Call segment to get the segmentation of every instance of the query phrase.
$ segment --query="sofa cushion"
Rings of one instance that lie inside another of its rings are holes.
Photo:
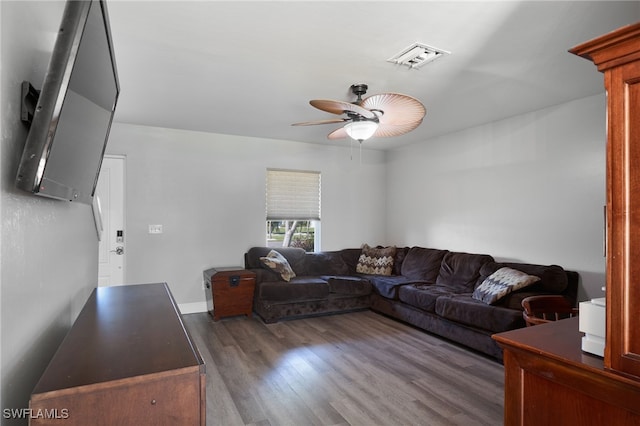
[[[524,288],[540,280],[540,278],[508,267],[502,267],[485,279],[473,292],[473,298],[488,304],[493,304],[511,292]]]
[[[446,287],[438,286],[434,284],[407,284],[398,288],[398,299],[407,304],[428,312],[435,312],[435,307],[437,299],[441,296],[446,295],[451,293],[450,288]]]
[[[349,275],[349,269],[340,252],[335,251],[333,252],[325,252],[307,253],[305,257],[305,269],[307,275]]]
[[[450,287],[454,293],[468,292],[472,293],[480,275],[481,268],[485,263],[493,262],[493,258],[489,255],[481,254],[474,254],[459,252],[447,252],[443,258],[436,282],[440,286]]]
[[[372,287],[371,283],[366,279],[361,277],[347,276],[330,276],[324,275],[319,277],[328,282],[329,293],[351,295],[366,295],[371,293]]]
[[[349,274],[356,274],[356,267],[358,263],[358,260],[362,252],[362,248],[349,248],[340,250],[340,254],[343,260],[347,265]]]
[[[568,286],[568,278],[566,272],[561,266],[555,265],[541,265],[521,263],[507,263],[491,262],[484,265],[481,269],[481,280],[485,279],[499,269],[503,267],[509,267],[540,278],[540,281],[534,284],[531,288],[532,291],[542,291],[551,294],[558,294],[563,292]]]
[[[286,258],[281,254],[274,250],[271,250],[268,255],[260,258],[262,265],[275,272],[279,274],[283,280],[288,282],[292,278],[296,276],[295,272],[293,271]]]
[[[473,298],[471,293],[463,294],[451,294],[442,296],[437,299],[435,311],[440,316],[451,321],[496,333],[523,327],[525,326],[521,311],[488,304]]]
[[[435,283],[441,266],[442,260],[448,250],[443,250],[419,247],[411,247],[406,255],[402,264],[401,274],[412,280],[419,280],[431,283]]]
[[[304,249],[299,248],[285,247],[270,248],[268,247],[252,247],[247,251],[245,258],[246,267],[249,269],[254,269],[263,267],[260,260],[260,257],[266,257],[271,250],[274,250],[281,254],[286,258],[292,269],[297,275],[306,275],[304,268],[305,253]]]
[[[407,284],[409,282],[407,278],[403,276],[389,276],[371,275],[366,277],[372,285],[375,292],[386,298],[391,299],[397,299],[398,293],[398,288],[403,285]]]
[[[362,248],[362,252],[359,258],[356,268],[356,272],[362,274],[370,274],[390,276],[393,271],[393,266],[396,250],[395,246],[383,248],[373,248],[364,243]]]
[[[274,302],[288,302],[326,299],[329,294],[329,286],[327,282],[318,277],[299,276],[291,279],[290,282],[279,281],[275,282],[263,282],[258,285],[256,289],[257,297],[263,300]]]
[[[410,249],[409,247],[396,247],[396,252],[394,258],[393,275],[402,275],[401,270],[402,272],[402,266]]]

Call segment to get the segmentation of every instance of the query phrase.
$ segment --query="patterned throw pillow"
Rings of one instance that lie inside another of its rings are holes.
[[[396,247],[394,246],[380,249],[370,247],[365,243],[362,248],[362,252],[356,266],[356,272],[362,274],[381,275],[392,276],[394,262],[394,258],[396,251]]]
[[[271,250],[266,257],[260,257],[260,261],[267,267],[275,272],[280,274],[283,280],[289,282],[291,278],[295,277],[296,275],[292,269],[286,258],[280,253],[274,250]]]
[[[484,302],[488,304],[493,304],[508,294],[512,292],[530,285],[540,280],[540,278],[508,267],[504,267],[499,269],[484,280],[475,290],[472,296],[473,298]]]

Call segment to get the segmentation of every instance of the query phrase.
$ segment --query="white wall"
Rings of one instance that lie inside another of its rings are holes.
[[[359,246],[364,242],[375,244],[418,245],[492,254],[496,259],[559,265],[581,273],[580,299],[601,296],[600,288],[604,280],[603,235],[603,206],[605,202],[605,100],[602,94],[439,137],[387,153],[363,149],[362,166],[356,156],[351,161],[349,148],[213,134],[114,123],[107,153],[126,155],[126,191],[127,283],[167,281],[179,304],[203,302],[202,271],[212,266],[243,265],[242,254],[251,246],[264,244],[264,192],[265,170],[269,167],[322,171],[322,249],[328,250]],[[163,224],[164,234],[148,234],[148,224]]]
[[[363,149],[361,165],[357,148],[352,161],[348,142],[342,147],[204,133],[114,123],[107,149],[108,153],[126,155],[126,205],[125,234],[127,241],[125,282],[130,283],[153,282],[167,282],[179,304],[203,302],[202,271],[215,266],[243,266],[243,253],[252,246],[265,246],[265,181],[267,168],[278,168],[321,171],[322,185],[322,224],[321,241],[323,250],[360,247],[362,243],[385,244],[386,194],[385,153]],[[164,233],[159,235],[148,234],[148,224],[162,224]]]
[[[0,156],[0,268],[1,408],[27,409],[30,393],[97,281],[97,237],[90,206],[37,197],[14,188],[15,175],[27,132],[26,127],[19,121],[20,87],[22,80],[29,80],[40,89],[65,4],[58,2],[17,2],[1,1],[0,5],[2,50],[1,55],[2,73],[0,91],[0,106],[2,110]],[[25,420],[12,421],[2,418],[2,424],[26,424]]]
[[[603,296],[600,290],[604,282],[605,261],[603,255],[603,207],[605,203],[605,95],[596,95],[553,107],[517,116],[428,140],[423,143],[388,152],[388,239],[401,245],[417,245],[463,251],[489,253],[497,259],[544,264],[556,264],[580,272],[582,280],[579,295],[581,299]]]

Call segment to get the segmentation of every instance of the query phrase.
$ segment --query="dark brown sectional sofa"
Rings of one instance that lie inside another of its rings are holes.
[[[527,296],[541,294],[561,294],[576,306],[579,274],[556,265],[537,265],[521,263],[498,263],[492,256],[420,247],[397,248],[394,257],[393,272],[390,276],[358,274],[356,269],[362,250],[352,248],[329,252],[307,253],[297,248],[276,248],[287,260],[297,276],[286,282],[277,273],[264,266],[260,259],[273,249],[265,247],[252,247],[245,255],[245,267],[257,274],[254,302],[254,310],[267,324],[283,319],[367,309],[398,319],[496,358],[502,359],[502,351],[491,338],[491,334],[524,327],[521,302]],[[501,267],[509,267],[541,278],[535,284],[509,294],[492,305],[471,297],[475,288]]]

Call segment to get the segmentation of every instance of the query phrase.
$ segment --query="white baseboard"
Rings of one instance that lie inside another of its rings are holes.
[[[199,313],[204,313],[208,311],[207,304],[206,300],[201,302],[197,302],[187,303],[178,304],[178,307],[182,315],[188,314]]]

